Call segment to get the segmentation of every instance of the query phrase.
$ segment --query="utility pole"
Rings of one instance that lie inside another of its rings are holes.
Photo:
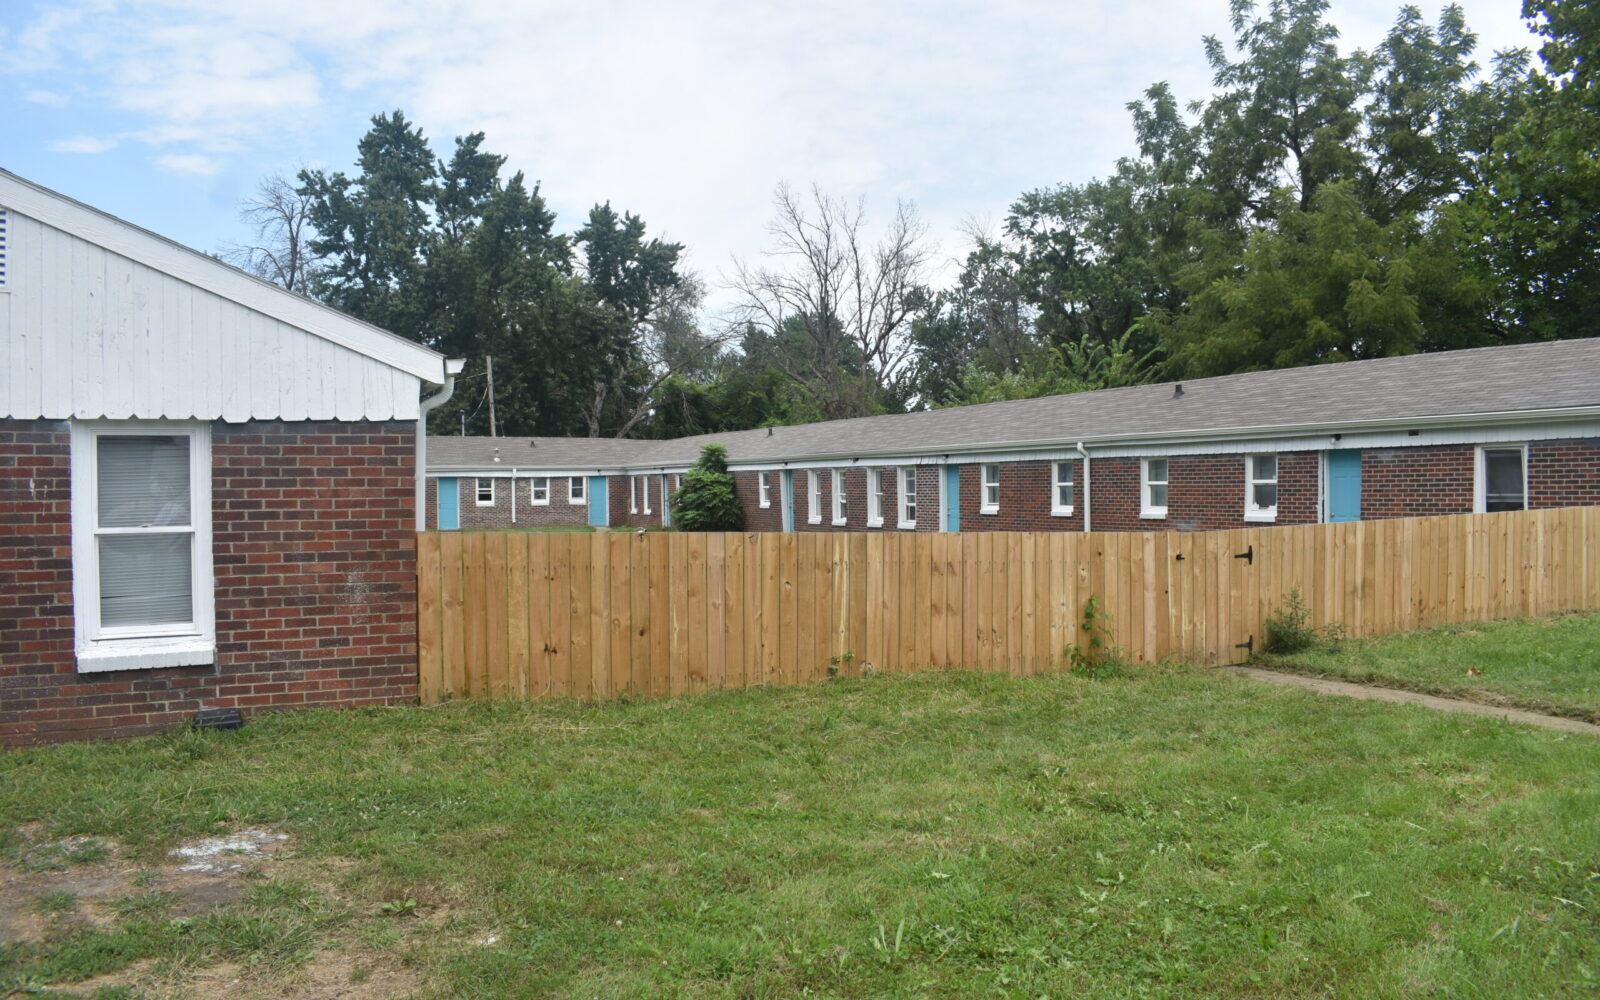
[[[486,370],[488,405],[488,414],[491,438],[497,437],[492,360],[492,356],[486,356]]]

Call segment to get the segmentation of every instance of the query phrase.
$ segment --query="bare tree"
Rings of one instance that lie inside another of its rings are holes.
[[[692,274],[684,274],[680,283],[664,291],[637,327],[637,348],[611,378],[597,380],[584,411],[590,437],[601,437],[608,421],[616,421],[612,437],[624,437],[654,412],[660,387],[669,377],[704,372],[721,351],[731,334],[708,334],[701,330],[696,316],[704,294],[703,284]],[[613,409],[608,407],[613,391],[627,385],[639,388]]]
[[[925,227],[912,204],[901,201],[882,239],[872,244],[866,234],[864,200],[851,206],[842,199],[828,197],[814,184],[805,200],[781,183],[775,194],[776,214],[768,229],[775,246],[764,253],[769,266],[757,266],[736,258],[730,285],[743,299],[736,309],[736,325],[750,324],[780,339],[795,325],[804,331],[805,351],[779,351],[777,364],[811,396],[827,419],[869,415],[879,394],[892,383],[913,346],[903,332],[923,295],[922,277],[932,254]]]
[[[307,218],[308,201],[295,185],[281,175],[274,175],[261,181],[254,196],[241,204],[240,218],[254,227],[255,239],[249,244],[231,246],[222,253],[223,258],[247,271],[297,294],[309,295],[309,282],[313,261],[309,250],[310,228]]]

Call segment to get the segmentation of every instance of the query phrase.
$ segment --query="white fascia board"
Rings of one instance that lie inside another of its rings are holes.
[[[235,267],[0,169],[0,206],[183,281],[428,382],[442,385],[445,379],[445,359],[436,352],[310,299],[285,290]]]

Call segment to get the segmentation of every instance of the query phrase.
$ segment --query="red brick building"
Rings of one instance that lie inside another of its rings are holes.
[[[586,475],[590,496],[608,491],[609,502],[542,515],[568,524],[670,526],[670,505],[660,499],[708,442],[726,446],[749,531],[1202,530],[1600,503],[1600,339],[1532,344],[1324,365],[1061,396],[661,441],[435,439],[434,454],[452,456],[451,464],[430,464],[430,477],[447,477],[462,492],[505,470],[489,460],[490,450],[519,456],[516,477]],[[468,492],[461,493],[459,527],[506,524],[504,512],[469,508]]]
[[[259,709],[407,701],[415,696],[415,531],[420,520],[419,437],[425,387],[447,383],[446,363],[438,355],[0,171],[0,339],[10,360],[0,379],[0,744],[141,732],[182,724],[203,708]]]

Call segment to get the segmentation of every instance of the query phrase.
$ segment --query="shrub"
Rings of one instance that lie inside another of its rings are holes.
[[[1319,628],[1310,624],[1311,614],[1299,590],[1295,587],[1285,595],[1283,604],[1271,612],[1265,620],[1265,639],[1262,651],[1277,654],[1289,654],[1306,650],[1326,641],[1333,641],[1343,637],[1345,633],[1343,624],[1333,623]]]
[[[734,477],[728,470],[726,447],[708,443],[694,465],[684,474],[682,486],[671,498],[674,523],[682,531],[738,531],[743,529],[743,511],[736,494]]]
[[[1116,674],[1121,659],[1118,651],[1110,645],[1111,619],[1104,610],[1097,596],[1090,596],[1084,607],[1079,628],[1083,634],[1083,646],[1070,646],[1067,652],[1069,668],[1072,672],[1095,679],[1103,679]]]

